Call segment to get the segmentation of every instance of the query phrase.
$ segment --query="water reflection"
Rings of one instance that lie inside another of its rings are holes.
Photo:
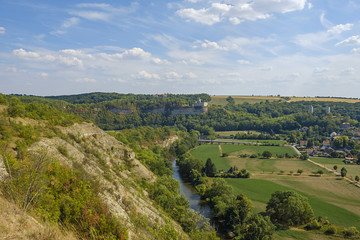
[[[176,166],[176,162],[174,159],[173,164],[173,172],[174,170],[173,178],[174,178],[179,181],[180,185],[180,193],[185,195],[185,196],[189,202],[190,206],[190,208],[198,212],[204,216],[205,217],[211,219],[211,212],[210,207],[205,203],[207,202],[200,200],[200,196],[197,192],[191,185],[191,184],[184,182],[180,175],[178,166]]]

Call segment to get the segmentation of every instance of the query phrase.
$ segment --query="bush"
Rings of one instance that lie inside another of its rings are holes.
[[[360,233],[359,232],[355,227],[351,227],[349,228],[348,228],[344,230],[343,231],[343,235],[346,237],[352,237]]]
[[[317,230],[321,228],[321,223],[319,223],[316,219],[312,219],[311,222],[308,223],[305,227],[306,230]]]
[[[337,230],[337,228],[335,226],[331,225],[327,227],[324,232],[325,232],[325,234],[331,235],[336,234]]]

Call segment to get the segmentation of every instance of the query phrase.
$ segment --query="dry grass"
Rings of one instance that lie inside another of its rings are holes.
[[[281,98],[280,97],[262,96],[232,96],[235,102],[235,104],[241,104],[247,102],[251,104],[256,103],[265,102],[266,100],[270,101],[274,101],[281,100]],[[213,105],[225,105],[229,102],[225,101],[228,96],[212,96],[211,99],[210,104]]]
[[[280,100],[282,101],[286,101],[286,100],[280,97],[274,96],[232,96],[235,102],[235,104],[241,104],[245,102],[247,102],[251,104],[256,103],[264,102],[267,100],[271,102],[272,101],[276,101]],[[326,98],[304,97],[290,97],[290,100],[287,102],[302,101],[309,101],[330,102],[338,102],[355,103],[360,102],[360,99],[354,99],[332,98]],[[213,105],[226,105],[227,103],[226,98],[229,96],[212,96],[211,99],[210,104]]]
[[[15,205],[9,202],[0,195],[0,240],[23,239],[45,240],[52,239],[54,240],[77,239],[71,232],[64,232],[58,229],[54,226],[47,224],[41,224],[33,218],[20,209]]]

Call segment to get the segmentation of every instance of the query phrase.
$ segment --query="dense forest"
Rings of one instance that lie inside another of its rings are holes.
[[[227,106],[217,106],[211,105],[206,113],[190,115],[171,115],[168,111],[158,112],[152,110],[160,108],[170,109],[190,106],[196,102],[199,98],[203,101],[208,101],[212,98],[206,94],[182,95],[145,95],[102,93],[92,93],[88,94],[41,98],[26,96],[18,96],[24,102],[43,102],[51,105],[61,111],[77,115],[85,119],[91,120],[104,130],[114,130],[127,129],[142,126],[175,126],[189,130],[194,129],[205,135],[211,135],[214,131],[228,131],[255,130],[271,134],[282,133],[299,129],[304,126],[311,127],[315,135],[327,136],[332,132],[340,131],[341,123],[348,122],[355,127],[359,127],[360,113],[360,103],[332,102],[318,102],[300,101],[292,102],[286,101],[264,102],[252,104],[247,103],[235,104],[229,96]],[[114,109],[130,110],[125,113],[114,111]],[[313,113],[309,112],[309,105],[313,106]],[[331,113],[326,113],[326,107],[330,107]]]

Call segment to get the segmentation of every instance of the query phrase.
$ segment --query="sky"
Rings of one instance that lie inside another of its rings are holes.
[[[360,0],[201,0],[155,1],[147,0],[129,1],[125,0],[93,1],[66,0],[60,1],[36,0],[0,0],[0,92],[44,96],[94,92],[142,93],[146,94],[165,93],[185,94],[194,93],[207,93],[213,95],[255,95],[359,97],[360,79]]]

